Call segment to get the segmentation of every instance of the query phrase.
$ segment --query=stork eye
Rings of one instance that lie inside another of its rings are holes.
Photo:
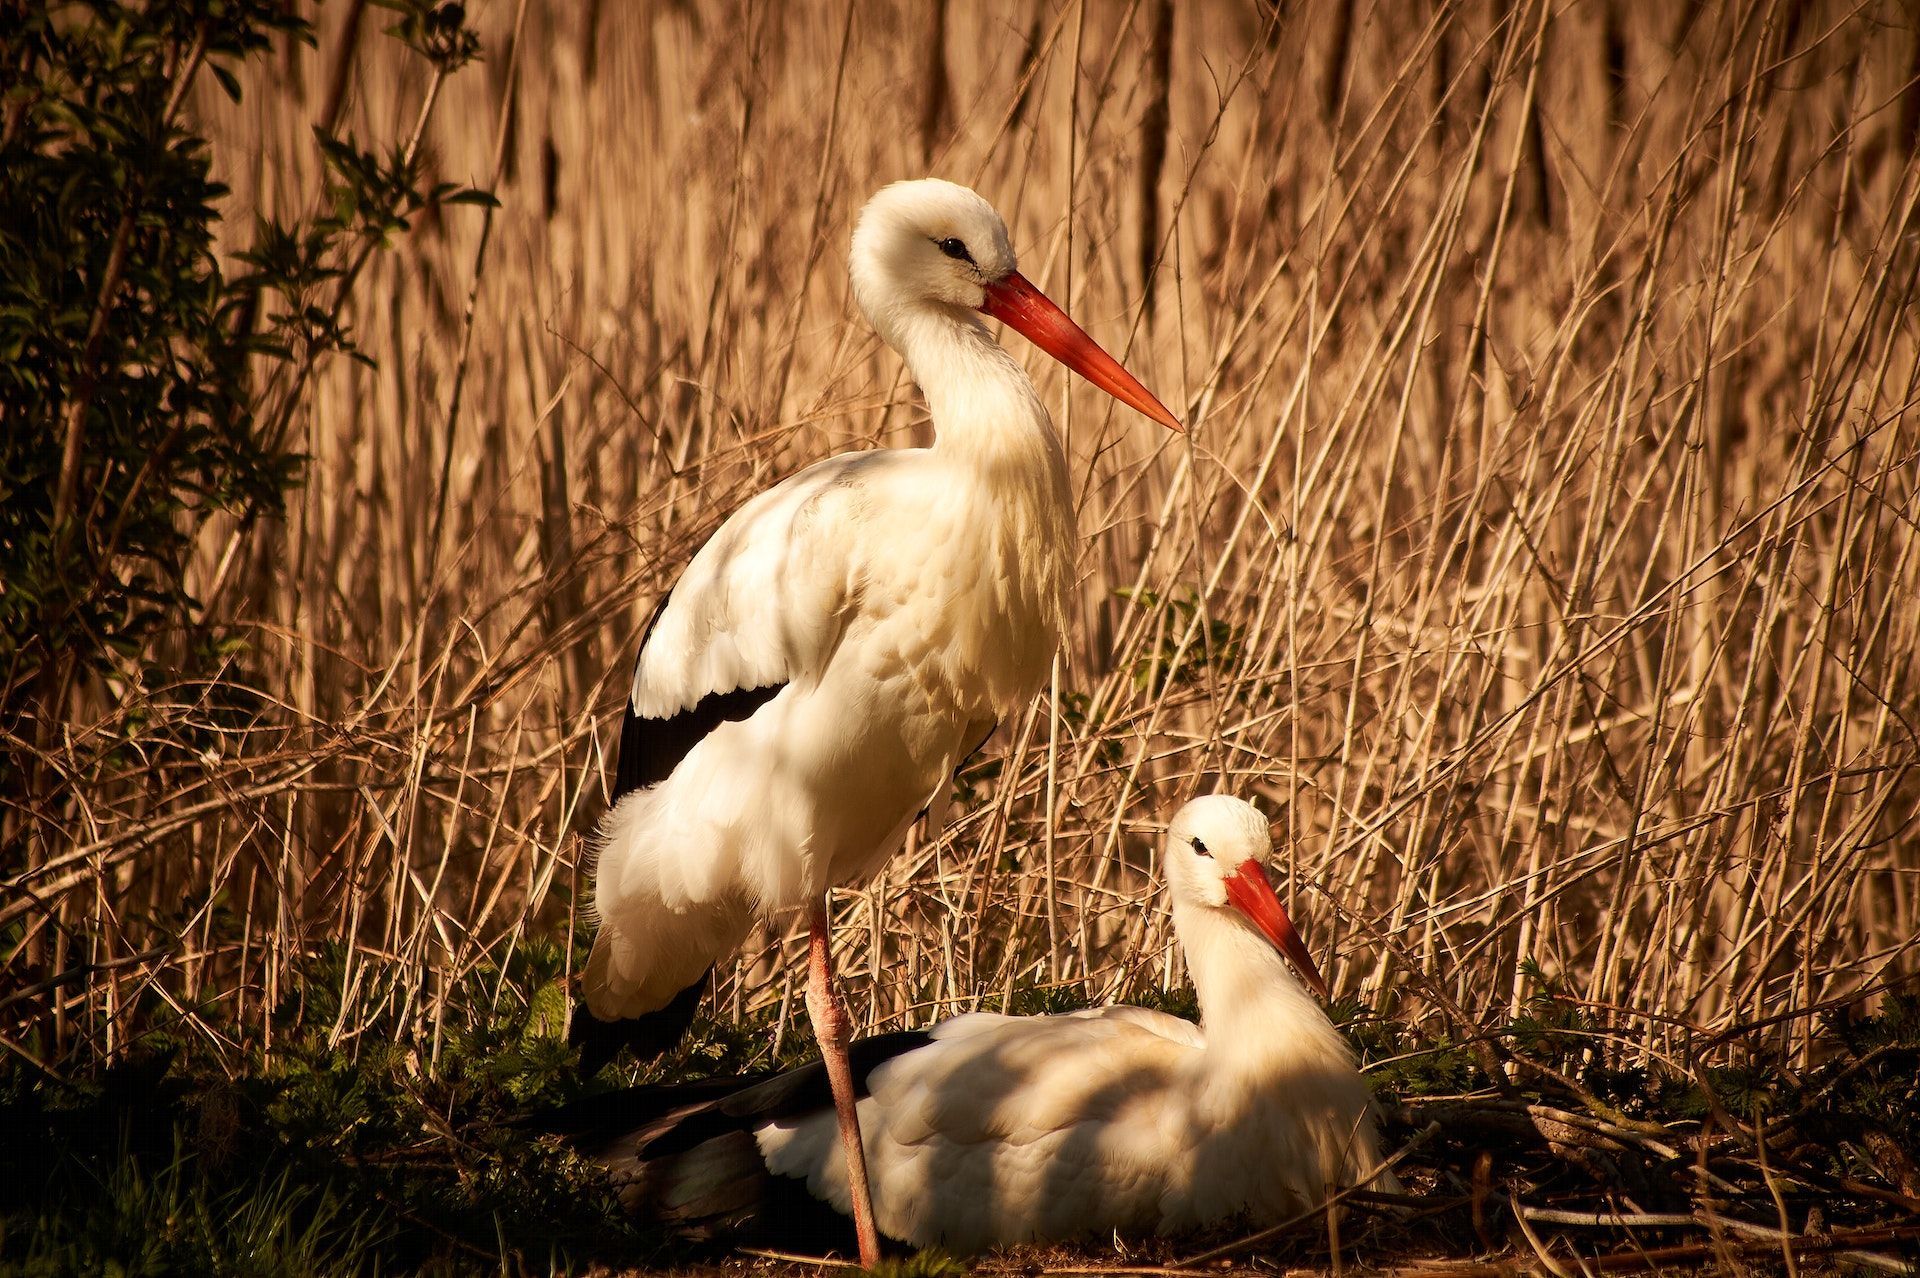
[[[1201,838],[1196,837],[1191,840],[1191,845],[1195,853],[1203,857],[1211,857],[1211,854]]]
[[[942,253],[951,258],[973,264],[974,260],[964,242],[956,237],[948,237],[934,241]]]

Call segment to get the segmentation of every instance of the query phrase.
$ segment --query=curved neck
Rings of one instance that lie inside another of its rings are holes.
[[[1064,480],[1064,459],[1052,423],[1025,371],[970,312],[935,304],[899,308],[874,319],[882,337],[901,354],[927,401],[936,429],[935,451],[983,459],[1033,459],[1036,452],[1045,455],[1047,471],[1057,469]]]
[[[1206,1050],[1196,1059],[1194,1085],[1202,1111],[1214,1115],[1218,1138],[1259,1165],[1277,1149],[1293,1149],[1295,1161],[1278,1169],[1310,1203],[1335,1183],[1359,1184],[1380,1166],[1380,1154],[1369,1094],[1349,1045],[1271,945],[1229,910],[1175,906],[1174,919],[1201,1005]],[[1391,1172],[1383,1172],[1375,1187],[1392,1191],[1399,1187]]]
[[[1026,638],[1034,641],[1034,680],[1044,676],[1047,655],[1057,649],[1066,630],[1077,540],[1070,478],[1062,445],[1025,371],[989,334],[972,312],[934,305],[896,308],[872,317],[882,337],[902,355],[928,403],[936,433],[931,457],[958,470],[959,489],[972,504],[953,548],[964,557],[985,565],[1008,597],[1001,606],[1044,618],[1045,624]],[[1023,701],[1039,684],[1018,694]]]
[[[1209,1063],[1230,1069],[1238,1065],[1267,1072],[1286,1059],[1335,1052],[1343,1058],[1347,1050],[1343,1039],[1273,946],[1230,910],[1175,905],[1174,925],[1192,976],[1205,1030]]]

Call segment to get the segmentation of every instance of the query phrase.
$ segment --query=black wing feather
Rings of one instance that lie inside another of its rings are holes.
[[[610,805],[636,790],[649,788],[665,780],[698,742],[724,722],[745,719],[783,688],[784,684],[706,695],[690,708],[664,718],[647,718],[636,713],[630,698],[623,721]],[[613,1023],[594,1018],[581,1001],[575,1007],[568,1039],[581,1051],[581,1072],[591,1077],[625,1047],[639,1059],[653,1059],[678,1043],[691,1023],[707,983],[705,975],[660,1010]],[[643,631],[640,648],[644,652],[672,596],[668,590],[656,604]]]
[[[786,686],[784,682],[773,685],[708,694],[691,707],[664,718],[646,718],[636,713],[630,698],[623,722],[611,802],[616,803],[628,793],[656,785],[667,778],[692,749],[723,722],[745,720]],[[643,653],[671,597],[670,590],[657,604],[643,632],[640,648]]]
[[[639,1060],[651,1060],[677,1045],[691,1024],[706,989],[712,970],[711,965],[701,978],[678,993],[665,1007],[639,1016],[615,1021],[601,1021],[593,1015],[582,998],[575,1001],[569,1027],[569,1043],[580,1051],[580,1071],[583,1077],[593,1077],[625,1047]]]
[[[735,1246],[752,1242],[813,1251],[852,1251],[851,1220],[812,1197],[803,1181],[769,1173],[752,1134],[768,1121],[832,1107],[824,1066],[818,1060],[793,1069],[676,1084],[658,1084],[581,1098],[526,1120],[528,1126],[562,1135],[575,1149],[605,1166],[627,1209],[667,1225],[683,1237]],[[850,1044],[849,1053],[857,1096],[868,1096],[873,1069],[930,1041],[930,1030],[907,1030],[878,1035]]]
[[[643,1085],[581,1097],[530,1119],[540,1130],[564,1135],[588,1152],[596,1152],[623,1135],[674,1119],[636,1151],[640,1159],[668,1158],[733,1131],[751,1131],[766,1123],[832,1107],[833,1101],[823,1062],[817,1059],[783,1071],[758,1071],[734,1076],[666,1084]],[[868,1095],[870,1074],[881,1064],[926,1045],[931,1039],[930,1029],[892,1031],[857,1040],[847,1050],[857,1099]]]

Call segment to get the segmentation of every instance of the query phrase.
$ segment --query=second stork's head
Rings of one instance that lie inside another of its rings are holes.
[[[1329,989],[1268,880],[1267,868],[1273,854],[1267,818],[1249,802],[1230,796],[1214,795],[1195,799],[1180,809],[1169,826],[1165,847],[1166,874],[1176,910],[1199,911],[1257,933],[1283,954],[1316,993],[1325,999]]]
[[[971,324],[977,312],[1000,320],[1114,397],[1173,430],[1183,429],[1170,411],[1019,272],[1005,222],[984,198],[965,187],[936,178],[893,183],[876,194],[861,211],[852,237],[851,272],[855,299],[881,336],[898,349],[915,319],[936,315]]]

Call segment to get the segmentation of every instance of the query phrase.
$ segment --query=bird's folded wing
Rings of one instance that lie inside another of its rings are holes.
[[[1004,1242],[1065,1238],[1115,1228],[1154,1230],[1169,1188],[1186,1181],[1194,1135],[1183,1098],[1191,1083],[1194,1051],[1124,1017],[1015,1017],[976,1013],[935,1026],[932,1042],[879,1064],[867,1078],[871,1094],[859,1107],[880,1227],[916,1245],[940,1244],[965,1251]],[[845,1164],[831,1109],[770,1122],[755,1134],[769,1172],[805,1180],[810,1193],[844,1212],[849,1208]]]
[[[889,1139],[908,1145],[932,1139],[963,1144],[986,1141],[1020,1144],[1081,1123],[1114,1121],[1136,1108],[1149,1109],[1169,1092],[1194,1049],[1125,1016],[1080,1016],[1009,1017],[978,1015],[958,1018],[936,1028],[932,1045],[879,1065],[869,1083]]]
[[[655,611],[641,644],[624,724],[614,798],[661,781],[695,745],[723,721],[745,719],[788,684],[816,678],[833,651],[858,578],[856,527],[863,515],[862,487],[869,473],[887,464],[889,453],[880,451],[830,457],[760,494],[731,516],[699,551]]]
[[[1122,1023],[1146,1031],[1180,1045],[1197,1049],[1205,1047],[1205,1036],[1200,1026],[1193,1022],[1165,1013],[1130,1005],[1116,1005],[1067,1014],[1074,1019],[1101,1020]]]

